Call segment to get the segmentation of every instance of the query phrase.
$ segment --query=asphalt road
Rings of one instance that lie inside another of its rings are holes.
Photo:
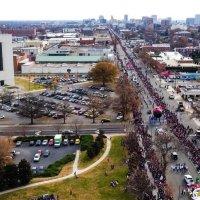
[[[75,127],[74,125],[66,124],[68,125],[59,124],[55,125],[57,124],[51,125],[53,124],[47,125],[49,124],[45,125],[28,125],[22,126],[16,125],[8,125],[0,126],[0,135],[7,135],[12,136],[23,135],[24,131],[26,134],[27,135],[33,135],[38,131],[42,131],[41,135],[54,135],[58,132],[57,129],[59,126],[60,130],[60,131],[65,129],[68,130],[74,130],[75,132]],[[79,128],[78,129],[78,133],[81,134],[94,134],[96,130],[100,129],[104,130],[106,134],[119,133],[124,133],[125,131],[125,125],[122,123],[106,123],[104,124],[85,124],[77,125]]]

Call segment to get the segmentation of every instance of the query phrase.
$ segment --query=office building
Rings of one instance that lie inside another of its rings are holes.
[[[128,21],[128,15],[126,13],[124,16],[124,23],[127,23]]]
[[[157,15],[152,15],[151,18],[153,19],[153,23],[156,24],[157,22]]]
[[[7,85],[14,85],[14,72],[13,59],[12,42],[12,35],[6,34],[0,34],[0,86]]]
[[[186,21],[186,25],[189,26],[193,26],[195,23],[195,18],[187,18]]]
[[[171,25],[171,20],[169,19],[162,19],[161,22],[161,27],[164,28],[169,28]]]
[[[200,14],[196,14],[198,15],[195,15],[195,25],[200,25]]]

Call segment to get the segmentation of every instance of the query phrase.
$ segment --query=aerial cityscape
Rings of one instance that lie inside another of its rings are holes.
[[[30,2],[30,7],[24,0],[20,3],[8,0],[1,5],[2,11],[0,15],[0,200],[200,200],[200,9],[200,2],[192,0],[190,2],[182,1],[182,6],[178,0],[165,2],[160,0],[151,1],[143,0],[132,3],[128,0],[118,3],[102,1],[101,3],[93,1],[67,3],[62,0],[49,4],[45,1]],[[8,13],[11,2],[13,6]]]

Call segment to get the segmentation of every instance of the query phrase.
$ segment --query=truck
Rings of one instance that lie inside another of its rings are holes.
[[[62,142],[62,134],[56,134],[54,137],[54,147],[60,147]]]

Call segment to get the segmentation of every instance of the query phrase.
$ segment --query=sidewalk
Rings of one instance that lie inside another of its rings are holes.
[[[66,176],[49,180],[41,182],[35,183],[20,187],[8,190],[1,192],[0,191],[0,195],[11,193],[17,191],[24,189],[26,189],[40,186],[48,184],[60,182],[70,178],[72,178],[74,177],[74,173],[70,173],[72,174]],[[84,169],[76,171],[76,175],[80,175],[87,172],[92,169],[99,165],[108,155],[110,151],[111,147],[111,143],[110,136],[107,135],[107,144],[106,149],[104,153],[99,160],[98,160],[88,167]],[[79,153],[77,151],[76,156],[76,157],[73,167],[73,172],[75,168],[76,170],[77,168],[77,164],[75,162],[78,162],[79,157]]]

